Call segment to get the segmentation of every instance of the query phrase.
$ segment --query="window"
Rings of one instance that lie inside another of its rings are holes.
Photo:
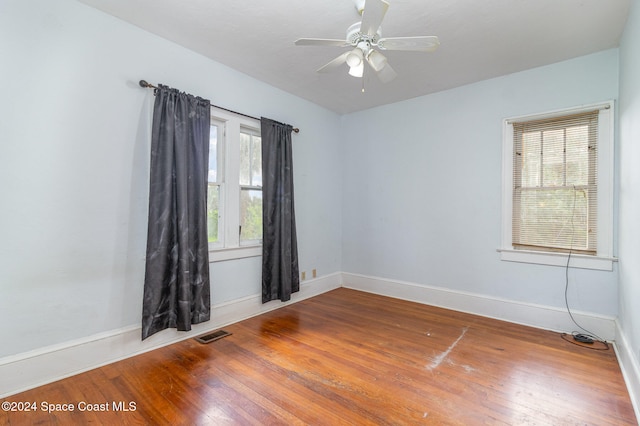
[[[503,142],[503,236],[502,259],[516,261],[564,266],[570,254],[572,267],[612,270],[613,172],[613,102],[590,107],[505,120]]]
[[[261,255],[262,225],[262,185],[260,121],[212,108],[209,161],[208,186],[208,234],[211,260],[213,261]]]
[[[524,249],[595,254],[597,237],[596,208],[597,193],[596,172],[597,133],[598,111],[594,111],[575,115],[543,120],[513,123],[514,158],[512,241],[514,247]]]

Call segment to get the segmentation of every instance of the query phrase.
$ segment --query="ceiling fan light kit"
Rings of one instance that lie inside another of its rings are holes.
[[[359,65],[352,67],[350,67],[349,71],[349,75],[353,76],[354,77],[360,78],[363,76],[364,72],[364,63],[360,63]]]
[[[384,0],[355,0],[355,5],[358,13],[362,15],[361,21],[353,24],[347,29],[345,40],[308,38],[303,38],[296,40],[295,44],[299,46],[325,46],[352,47],[352,50],[342,54],[317,70],[320,73],[330,72],[346,63],[349,67],[349,75],[360,78],[364,76],[364,62],[366,61],[384,84],[392,80],[398,75],[389,64],[387,58],[375,48],[385,50],[431,52],[437,49],[440,43],[437,36],[424,36],[385,38],[381,38],[381,23],[390,4]]]
[[[380,72],[387,64],[387,58],[376,50],[371,50],[367,56],[367,61],[376,72]]]
[[[349,67],[355,67],[361,65],[363,62],[364,54],[362,49],[358,46],[347,54],[346,58],[346,62]]]

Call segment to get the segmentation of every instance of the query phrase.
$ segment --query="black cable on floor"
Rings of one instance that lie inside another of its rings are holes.
[[[574,331],[571,333],[573,340],[569,342],[579,346],[594,350],[608,350],[609,346],[607,342],[592,332],[582,327],[575,319],[570,309],[568,299],[569,277],[569,270],[572,253],[572,249],[570,249],[568,255],[565,267],[565,290],[564,294],[566,307],[570,317],[574,324],[585,333]],[[573,242],[574,224],[573,217],[575,213],[576,193],[574,185],[574,202],[571,217],[571,227],[572,231],[571,238],[571,246],[573,246]],[[588,345],[594,344],[592,343],[597,342],[604,344],[606,348],[597,349]],[[569,341],[563,336],[568,336],[564,332],[561,336],[564,340]]]
[[[609,344],[605,341],[598,340],[594,340],[591,344],[586,343],[582,343],[575,340],[573,334],[561,333],[561,338],[566,341],[572,344],[588,349],[592,350],[605,351],[610,349]],[[595,346],[594,344],[599,344],[599,346]]]

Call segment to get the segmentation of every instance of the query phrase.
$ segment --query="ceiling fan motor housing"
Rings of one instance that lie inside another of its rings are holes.
[[[376,33],[372,37],[367,34],[362,33],[360,30],[361,26],[361,22],[356,22],[350,26],[347,30],[346,35],[346,41],[352,45],[357,46],[360,42],[365,41],[372,45],[376,45],[381,36],[381,30],[379,27]]]

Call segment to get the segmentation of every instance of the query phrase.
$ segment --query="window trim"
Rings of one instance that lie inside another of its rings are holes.
[[[226,156],[226,143],[225,132],[226,122],[223,120],[213,115],[213,111],[212,109],[211,118],[211,125],[215,125],[218,126],[217,144],[217,151],[216,155],[218,160],[216,182],[213,184],[218,186],[218,194],[219,200],[223,200],[225,196],[225,190]],[[218,220],[218,241],[208,243],[209,251],[210,253],[215,250],[224,249],[224,225],[225,215],[219,215]],[[220,161],[220,157],[224,160],[224,161]]]
[[[222,208],[220,213],[219,223],[223,224],[218,233],[222,235],[220,243],[209,243],[209,261],[214,262],[261,256],[262,252],[262,242],[258,240],[252,240],[250,244],[240,242],[239,230],[240,198],[240,183],[231,176],[239,176],[240,158],[240,132],[244,129],[250,129],[260,135],[260,121],[255,119],[216,108],[211,106],[211,120],[224,124],[223,132],[224,139],[222,151],[224,155],[223,164],[224,175],[218,181],[221,189],[220,193]]]
[[[614,100],[600,103],[536,114],[508,118],[503,120],[502,164],[502,239],[500,248],[501,260],[506,261],[558,266],[567,266],[568,261],[570,267],[611,271],[616,260],[613,254],[613,237],[614,155]],[[599,110],[597,165],[598,169],[597,182],[597,217],[598,237],[596,255],[572,254],[545,251],[534,251],[515,249],[512,244],[513,186],[513,122],[539,120],[585,112]]]

